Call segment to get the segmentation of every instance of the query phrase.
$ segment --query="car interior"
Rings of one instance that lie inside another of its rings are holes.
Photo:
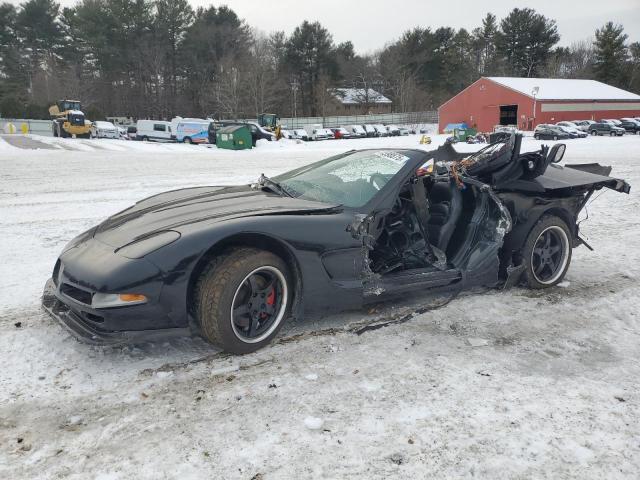
[[[527,183],[544,173],[551,162],[561,160],[565,146],[559,143],[551,152],[544,146],[539,151],[520,154],[521,136],[511,134],[503,137],[496,142],[471,155],[456,152],[451,145],[445,145],[437,150],[433,160],[435,168],[429,173],[419,170],[402,189],[391,211],[379,219],[374,230],[375,243],[369,255],[372,271],[384,275],[415,269],[429,269],[444,270],[457,268],[473,247],[473,234],[486,219],[484,212],[497,218],[501,215],[496,207],[489,208],[486,197],[472,180],[476,178],[478,185],[486,183],[496,187],[508,188],[511,182]],[[459,175],[465,175],[465,184],[458,179]]]

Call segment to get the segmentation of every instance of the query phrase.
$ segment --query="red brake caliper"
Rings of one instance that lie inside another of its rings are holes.
[[[272,288],[271,292],[267,295],[265,304],[270,305],[274,305],[275,303],[275,299],[276,293],[275,288]],[[264,311],[260,313],[260,318],[262,319],[266,319],[269,314]]]
[[[275,303],[275,299],[276,293],[275,288],[272,288],[271,292],[269,294],[266,299],[266,304],[270,305],[274,305]]]

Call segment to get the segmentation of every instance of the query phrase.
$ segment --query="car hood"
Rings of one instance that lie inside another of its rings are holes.
[[[341,210],[339,206],[282,196],[262,190],[253,190],[250,186],[230,187],[217,187],[213,186],[183,189],[167,192],[147,198],[127,209],[110,217],[96,228],[94,235],[96,239],[111,246],[118,248],[159,232],[169,230],[178,230],[182,227],[201,222],[215,223],[242,217],[297,213],[307,213],[311,214],[334,213]]]

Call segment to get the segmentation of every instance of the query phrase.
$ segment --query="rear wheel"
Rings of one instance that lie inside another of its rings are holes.
[[[185,137],[183,141],[184,143],[188,144],[192,144],[192,141],[190,137]]]
[[[597,131],[595,130],[593,130],[590,132],[592,136],[596,136],[597,135]]]
[[[288,315],[292,298],[288,268],[284,261],[272,253],[252,248],[239,248],[213,260],[201,275],[195,290],[196,312],[204,337],[212,343],[231,353],[240,354],[250,353],[266,345],[275,337]]]
[[[610,132],[610,136],[614,136],[616,133],[617,132],[612,132],[614,131]]]
[[[538,289],[553,286],[562,281],[569,267],[572,255],[571,234],[565,222],[557,216],[543,216],[534,227],[527,238],[522,252],[525,265],[525,275],[527,283],[530,288]]]

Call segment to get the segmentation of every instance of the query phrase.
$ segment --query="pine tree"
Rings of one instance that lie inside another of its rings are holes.
[[[636,93],[640,93],[640,42],[634,42],[629,46],[629,50],[631,58],[630,62],[631,66],[630,71],[630,77],[628,85],[628,88],[632,91]]]
[[[318,100],[318,92],[321,77],[326,84],[325,76],[336,77],[337,64],[333,55],[334,47],[332,36],[319,22],[311,23],[305,20],[302,24],[295,29],[285,46],[285,60],[292,72],[298,76],[301,86],[301,96],[304,113],[313,116],[317,115],[319,111]],[[324,91],[320,97],[324,99]]]
[[[627,74],[626,70],[628,58],[628,49],[625,43],[628,37],[623,31],[622,25],[614,25],[613,22],[608,22],[600,29],[596,30],[595,34],[594,49],[594,71],[596,79],[606,83],[622,87],[626,86],[626,78]]]
[[[497,38],[497,51],[505,59],[507,72],[513,75],[525,77],[533,77],[538,75],[541,71],[552,52],[552,48],[560,39],[555,22],[529,8],[520,9],[515,7],[501,22]]]
[[[472,43],[475,55],[475,62],[477,73],[480,75],[489,76],[497,74],[500,62],[496,52],[496,44],[498,32],[498,27],[496,17],[493,13],[487,13],[482,22],[482,26],[473,30],[473,41]]]

